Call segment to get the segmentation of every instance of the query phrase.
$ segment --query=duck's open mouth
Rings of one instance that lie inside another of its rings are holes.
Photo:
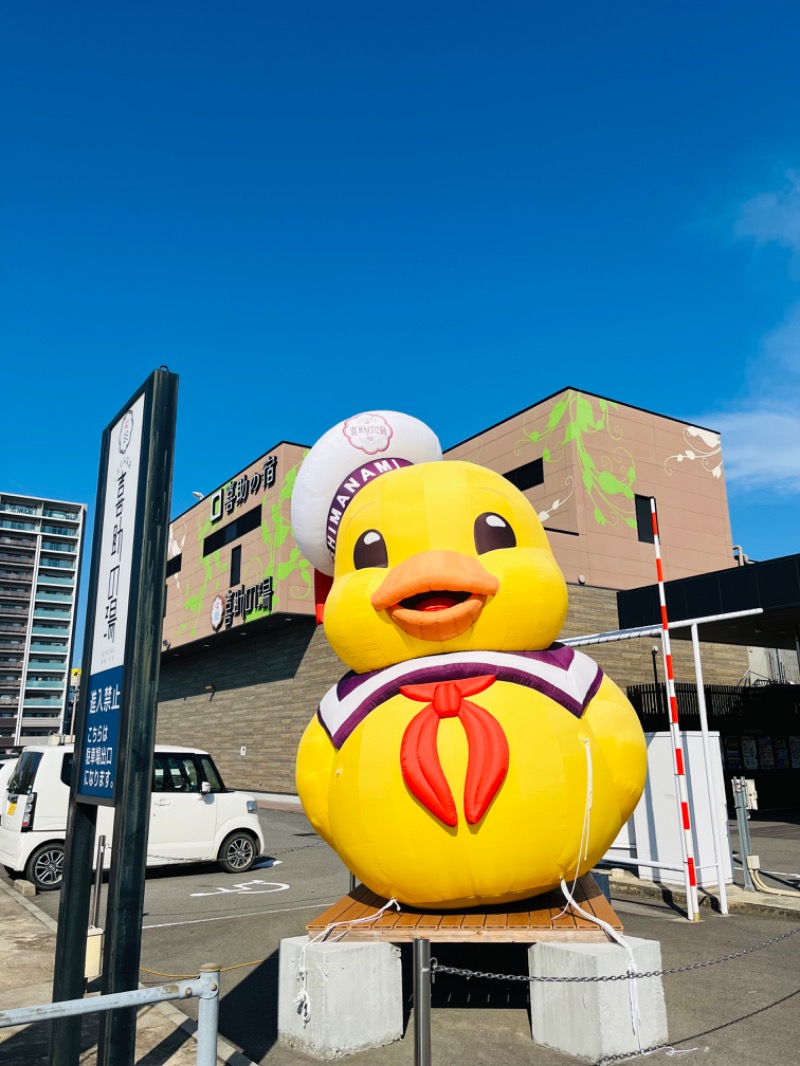
[[[428,641],[445,641],[461,635],[471,627],[480,615],[488,596],[497,593],[499,580],[484,568],[477,559],[448,551],[430,551],[413,556],[393,567],[370,600],[375,611],[385,611],[392,622],[409,635]]]
[[[414,611],[441,611],[455,606],[465,601],[470,595],[466,592],[454,592],[447,590],[438,590],[429,592],[416,594],[401,601],[399,607]]]

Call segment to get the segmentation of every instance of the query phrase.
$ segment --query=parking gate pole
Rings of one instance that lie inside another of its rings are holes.
[[[685,763],[678,714],[678,707],[675,689],[664,581],[655,498],[651,496],[650,504],[662,629],[662,645],[670,719],[670,734],[672,742],[679,816],[682,829],[681,838],[686,888],[687,918],[691,921],[700,921],[699,904],[691,818]]]
[[[413,942],[413,954],[414,976],[413,989],[415,1021],[415,1053],[414,1062],[415,1066],[430,1066],[431,1062],[431,963],[430,940],[416,937]]]
[[[216,1066],[220,983],[221,964],[207,964],[200,967],[200,975],[207,987],[200,994],[198,1006],[197,1050],[196,1066]]]

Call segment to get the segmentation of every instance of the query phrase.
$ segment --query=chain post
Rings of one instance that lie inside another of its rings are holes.
[[[422,938],[414,938],[413,945],[414,980],[413,988],[415,1025],[415,1049],[414,1066],[431,1066],[431,966],[430,941]]]

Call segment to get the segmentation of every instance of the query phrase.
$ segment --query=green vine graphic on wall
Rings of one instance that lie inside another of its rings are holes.
[[[303,590],[300,594],[295,590],[294,595],[301,599],[312,593],[312,569],[310,564],[301,554],[296,544],[292,546],[287,560],[275,569],[274,562],[277,551],[292,534],[291,524],[282,511],[281,505],[286,504],[291,498],[299,466],[298,464],[291,468],[281,483],[277,502],[271,508],[272,529],[267,522],[262,522],[262,538],[269,551],[272,562],[273,578],[275,582],[287,580],[291,576],[299,577]]]
[[[590,398],[571,388],[552,408],[544,432],[532,431],[525,434],[525,442],[541,443],[543,462],[554,463],[562,458],[568,446],[572,445],[576,452],[584,489],[593,506],[594,517],[599,526],[614,525],[621,521],[636,529],[634,500],[635,464],[629,451],[616,443],[622,436],[610,426],[610,412],[618,407],[616,403],[596,397]],[[554,501],[550,513],[565,501]]]
[[[312,595],[312,573],[310,565],[296,546],[292,546],[287,561],[277,564],[277,553],[291,534],[291,525],[280,509],[291,497],[299,463],[287,472],[280,485],[277,498],[270,508],[269,519],[262,517],[261,528],[262,540],[267,550],[265,556],[249,560],[245,568],[243,579],[246,586],[270,581],[273,597],[277,592],[277,584],[292,577],[300,580],[291,592],[299,600]],[[191,593],[187,591],[185,606],[190,618],[179,627],[181,636],[191,639],[196,635],[199,621],[207,609],[208,597],[228,590],[230,575],[228,560],[223,561],[218,550],[203,558],[204,575],[201,584]],[[197,540],[201,545],[213,528],[209,516],[197,523]],[[271,602],[268,607],[259,607],[247,613],[248,620],[266,617],[272,612]]]

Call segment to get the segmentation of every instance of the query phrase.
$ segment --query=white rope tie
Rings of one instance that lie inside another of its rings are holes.
[[[583,736],[582,740],[584,745],[587,765],[586,798],[578,855],[578,862],[571,890],[573,895],[578,882],[580,863],[586,860],[588,856],[588,850],[590,834],[590,822],[593,797],[593,770],[589,738]],[[567,911],[572,895],[569,895],[567,903],[559,914],[554,917],[561,918]]]
[[[564,915],[570,906],[583,917],[600,926],[610,938],[625,949],[629,958],[627,970],[628,976],[629,1007],[632,1027],[640,1053],[642,1049],[639,1030],[641,1020],[636,975],[638,971],[633,950],[620,934],[608,923],[580,907],[574,897],[574,892],[579,879],[580,864],[588,858],[588,848],[590,836],[590,825],[593,794],[593,771],[590,745],[588,737],[583,737],[587,764],[586,789],[586,798],[579,850],[579,859],[571,889],[562,877],[561,887],[567,903],[557,917]]]
[[[313,939],[308,939],[301,951],[297,969],[297,978],[301,983],[302,987],[293,1000],[296,1005],[297,1012],[301,1017],[305,1027],[311,1018],[311,1002],[307,987],[306,949],[317,942],[325,941],[332,930],[340,926],[348,927],[365,922],[374,922],[384,914],[389,908],[394,907],[399,913],[401,909],[397,900],[393,898],[385,903],[375,914],[358,919],[330,923],[318,934]],[[337,941],[346,935],[347,929],[343,929],[341,933],[335,938]]]

